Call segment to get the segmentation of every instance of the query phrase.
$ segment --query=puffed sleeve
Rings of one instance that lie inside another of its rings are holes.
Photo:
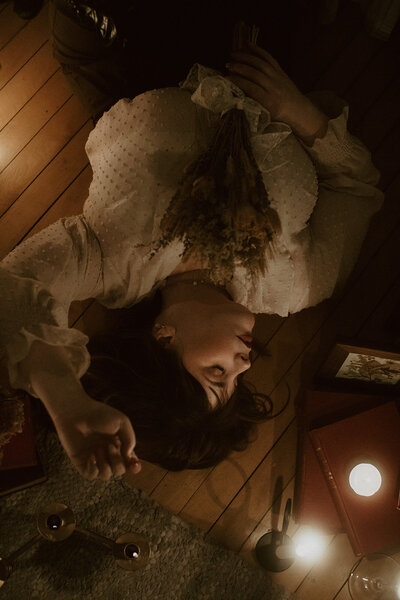
[[[348,108],[345,102],[328,93],[315,93],[312,98],[325,112],[330,118],[326,135],[320,139],[316,139],[312,147],[302,144],[315,166],[318,177],[318,198],[307,227],[303,229],[291,240],[290,249],[295,275],[291,296],[289,312],[295,312],[318,303],[327,298],[342,287],[354,267],[373,215],[381,208],[383,201],[383,194],[376,186],[379,180],[379,173],[371,161],[371,154],[362,142],[349,133],[347,128]]]
[[[131,100],[122,99],[103,115],[88,138],[86,149],[93,171],[93,178],[83,212],[86,220],[100,242],[103,254],[104,294],[100,301],[110,309],[130,305],[151,291],[154,284],[169,275],[180,261],[183,244],[177,240],[150,259],[152,248],[161,235],[160,222],[175,192],[184,169],[200,152],[197,133],[197,112],[188,92],[177,88],[165,88],[144,93]]]
[[[88,368],[90,360],[86,345],[88,337],[77,330],[68,327],[68,312],[71,302],[97,296],[102,293],[102,260],[100,247],[96,237],[82,216],[61,219],[22,243],[0,263],[0,355],[8,364],[10,383],[14,388],[21,388],[33,394],[30,384],[19,372],[19,364],[29,353],[30,348],[35,339],[50,344],[65,347],[74,370],[80,378]]]

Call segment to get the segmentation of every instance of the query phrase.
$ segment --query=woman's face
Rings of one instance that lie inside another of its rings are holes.
[[[251,366],[249,359],[251,336],[255,321],[254,315],[243,306],[231,301],[215,304],[193,301],[178,303],[172,307],[164,314],[159,315],[157,321],[168,323],[158,332],[166,337],[170,334],[169,347],[177,352],[186,370],[199,381],[205,390],[210,403],[213,407],[217,405],[218,399],[224,400],[232,395],[237,383],[237,377]],[[157,330],[155,325],[155,334],[157,338]]]

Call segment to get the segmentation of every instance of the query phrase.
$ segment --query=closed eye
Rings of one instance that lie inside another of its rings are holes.
[[[209,376],[218,378],[224,375],[226,370],[222,367],[218,365],[214,365],[206,368],[206,372]]]

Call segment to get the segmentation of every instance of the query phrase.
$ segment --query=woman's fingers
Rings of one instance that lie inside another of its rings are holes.
[[[118,435],[112,437],[112,441],[107,443],[106,448],[102,447],[97,448],[95,452],[97,467],[97,474],[95,477],[108,481],[112,476],[117,477],[122,477],[129,468],[135,474],[141,470],[141,464],[135,453],[132,451],[129,457],[124,457],[121,453],[122,447],[122,443]]]
[[[269,102],[270,98],[266,90],[257,84],[237,74],[233,73],[225,78],[230,81],[236,85],[248,96],[259,102],[262,106],[269,107]]]
[[[105,481],[109,481],[111,477],[120,477],[124,475],[128,469],[135,474],[141,470],[141,464],[135,453],[130,457],[126,458],[121,455],[121,442],[116,435],[110,441],[96,447],[85,461],[72,461],[82,476],[91,481],[95,479],[101,479]]]
[[[142,468],[140,460],[135,456],[129,460],[129,467],[132,473],[136,474],[140,472]]]
[[[93,452],[89,457],[87,462],[85,466],[85,470],[81,474],[91,481],[95,479],[98,475],[99,472],[97,464],[97,460],[95,455]]]
[[[261,88],[267,90],[271,83],[271,78],[256,68],[247,64],[237,63],[227,63],[226,66],[231,74],[236,74],[256,84]]]
[[[240,88],[245,94],[258,102],[268,110],[273,120],[285,122],[294,129],[297,123],[304,120],[303,114],[304,108],[309,102],[279,65],[277,61],[266,51],[255,45],[248,45],[248,51],[232,52],[233,61],[226,65],[229,71],[228,79]]]
[[[134,450],[136,443],[136,437],[130,420],[126,416],[121,422],[119,431],[117,435],[121,442],[121,454],[128,462],[133,460],[139,463],[140,462]]]
[[[240,51],[231,53],[236,62],[227,63],[226,67],[229,71],[228,79],[236,85],[241,88],[244,93],[258,102],[269,111],[273,119],[279,119],[286,101],[287,77],[280,68],[277,62],[267,52],[256,46],[251,46],[258,54]]]
[[[247,52],[240,51],[236,51],[231,53],[231,59],[230,64],[234,64],[235,66],[250,67],[259,73],[259,75],[270,78],[276,74],[276,68],[271,64],[258,56]]]
[[[102,446],[97,446],[94,452],[96,460],[97,466],[98,471],[97,478],[107,481],[111,478],[112,474],[112,470],[108,460],[108,457],[105,450]]]
[[[113,467],[113,472],[114,476],[118,476],[124,474],[128,468],[135,474],[141,471],[141,464],[135,452],[131,449],[129,456],[122,456],[120,452],[122,445],[120,438],[118,436],[114,436],[114,446],[116,446],[118,450],[118,461],[118,465],[117,473]]]
[[[108,454],[108,458],[112,473],[113,477],[120,477],[125,473],[126,469],[125,463],[122,457],[120,452],[121,442],[118,440],[113,443],[109,443],[107,447]]]
[[[250,51],[258,56],[267,62],[271,65],[276,69],[282,72],[284,72],[283,71],[278,62],[273,56],[264,49],[255,44],[249,43],[248,47]]]
[[[79,473],[84,477],[89,480],[93,480],[97,477],[99,472],[97,460],[94,450],[87,456],[86,450],[85,452],[80,453],[70,456],[70,460]]]
[[[275,58],[265,50],[254,44],[249,44],[248,49],[246,50],[236,50],[231,52],[231,57],[235,60],[251,65],[268,75],[272,75],[274,73],[285,74],[285,73]]]

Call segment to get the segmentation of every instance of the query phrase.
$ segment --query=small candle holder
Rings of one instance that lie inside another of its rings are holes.
[[[108,548],[114,557],[117,565],[125,570],[132,571],[140,570],[148,564],[150,557],[150,546],[148,541],[144,536],[137,533],[127,533],[120,536],[115,541],[94,532],[78,526],[72,509],[63,503],[50,503],[39,509],[36,521],[39,533],[7,557],[0,557],[0,588],[11,575],[15,560],[42,539],[52,542],[62,542],[76,532]]]
[[[282,530],[273,530],[265,534],[258,540],[255,551],[258,562],[267,570],[273,572],[280,572],[285,570],[291,566],[295,559],[293,544],[292,539],[286,534],[289,523],[291,512],[291,499],[289,498],[286,502],[282,526]]]

